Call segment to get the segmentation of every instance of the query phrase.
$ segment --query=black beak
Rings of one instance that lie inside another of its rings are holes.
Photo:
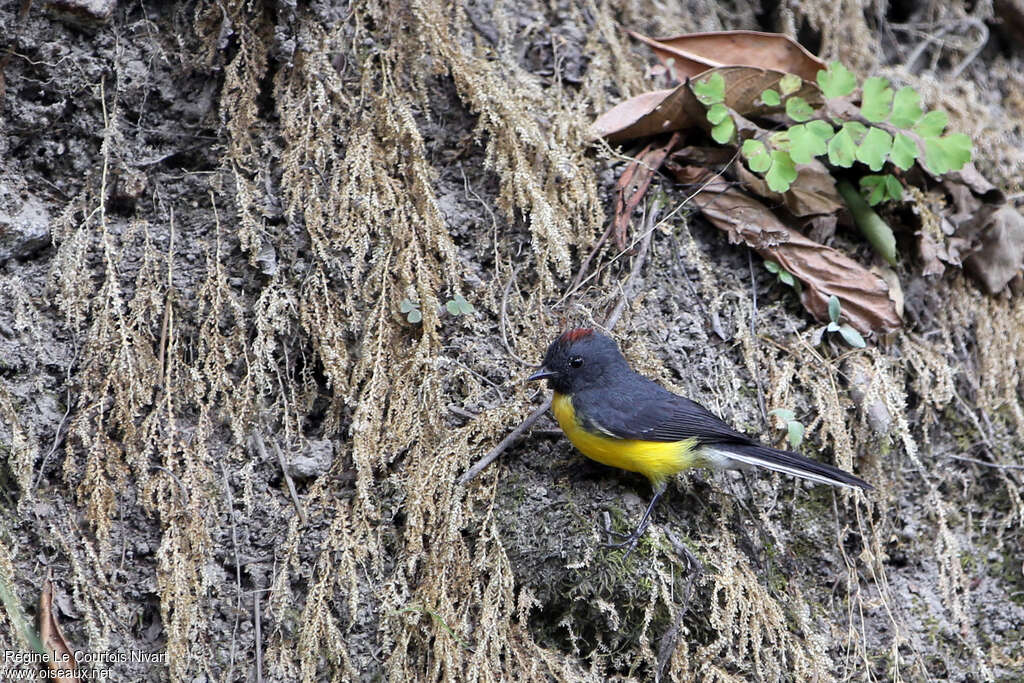
[[[547,367],[542,366],[539,370],[528,377],[526,381],[534,381],[541,380],[553,377],[559,374],[546,368]]]

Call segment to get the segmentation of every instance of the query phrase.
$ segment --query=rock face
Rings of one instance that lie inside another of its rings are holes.
[[[20,196],[12,192],[7,185],[0,185],[0,264],[12,259],[25,260],[50,245],[50,214],[41,200],[32,195]]]

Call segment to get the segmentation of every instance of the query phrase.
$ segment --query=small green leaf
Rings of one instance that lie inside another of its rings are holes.
[[[788,149],[789,145],[789,139],[788,130],[781,131],[777,131],[769,134],[768,141],[770,146],[776,149]]]
[[[809,131],[824,141],[829,140],[835,133],[834,128],[828,122],[820,120],[813,120],[805,124]]]
[[[779,93],[772,89],[766,89],[761,94],[761,101],[768,106],[777,106],[780,104],[781,100]]]
[[[960,133],[954,133],[941,138],[925,140],[925,148],[926,156],[925,165],[932,173],[939,175],[962,168],[972,157],[972,144],[970,139],[967,135]]]
[[[766,260],[764,263],[766,270],[774,274],[779,273],[780,267],[778,263],[774,261],[770,260]]]
[[[828,332],[838,332],[841,326],[836,322],[832,321],[825,327]]]
[[[908,86],[901,89],[895,93],[890,121],[895,126],[904,129],[910,129],[921,117],[923,112],[920,106],[920,97],[914,89]]]
[[[924,166],[932,173],[936,175],[941,175],[947,173],[950,169],[945,153],[937,139],[925,139],[925,155]]]
[[[795,414],[792,410],[784,408],[772,409],[768,414],[777,416],[786,422],[793,420],[795,418]]]
[[[855,144],[860,144],[860,143],[866,135],[868,131],[868,127],[856,121],[849,121],[844,123],[843,124],[843,128],[847,130]]]
[[[939,175],[962,168],[971,158],[971,142],[969,137],[963,134],[957,133],[941,138],[930,138],[925,140],[925,166],[934,174]]]
[[[853,92],[856,87],[856,80],[853,74],[837,61],[831,63],[827,70],[820,70],[817,74],[817,80],[825,97],[829,99],[846,96]]]
[[[803,97],[795,96],[788,99],[785,106],[787,115],[792,119],[799,122],[805,121],[809,119],[814,115],[814,111]]]
[[[827,146],[829,162],[836,166],[847,168],[852,165],[856,157],[856,147],[847,125],[844,125],[842,129],[829,141]]]
[[[735,124],[731,118],[727,118],[713,127],[710,134],[713,139],[720,144],[728,144],[732,138],[735,131]]]
[[[748,165],[751,171],[758,173],[764,173],[771,167],[771,158],[767,151],[748,160]]]
[[[741,146],[741,152],[744,157],[749,158],[766,153],[767,149],[763,142],[752,138],[750,138],[745,140]]]
[[[885,197],[885,185],[882,175],[868,175],[860,178],[861,193],[866,194],[868,204],[874,206],[883,201]]]
[[[922,138],[936,138],[940,136],[948,123],[948,116],[943,110],[936,110],[927,113],[913,126],[913,130],[919,134]]]
[[[787,423],[788,437],[790,447],[795,450],[799,448],[803,440],[805,429],[803,424],[798,421],[792,420]]]
[[[785,284],[791,287],[795,286],[796,281],[793,275],[789,272],[785,270],[780,270],[778,273],[778,279]]]
[[[894,139],[892,149],[890,153],[890,160],[898,167],[902,170],[909,170],[918,156],[918,146],[911,138],[902,133],[897,133]]]
[[[811,162],[813,158],[826,153],[827,149],[826,140],[821,137],[810,128],[810,124],[799,124],[789,129],[790,147],[790,155],[796,164],[806,164]],[[824,123],[817,121],[811,123]],[[827,128],[829,124],[824,124]]]
[[[453,300],[448,300],[445,305],[447,310],[451,315],[455,316],[459,315],[460,311],[457,303]]]
[[[413,323],[418,323],[422,321],[422,315],[420,311],[415,309],[408,312],[407,317],[408,322]]]
[[[474,311],[473,306],[461,295],[455,295],[454,300],[456,306],[461,314],[468,314]]]
[[[400,303],[400,311],[403,313],[407,313],[415,309],[418,306],[408,299],[403,299]]]
[[[748,139],[743,142],[741,149],[741,153],[748,159],[748,165],[752,171],[760,173],[767,171],[771,164],[771,160],[767,148],[761,141],[753,139]]]
[[[725,85],[725,81],[721,74],[716,72],[703,79],[692,82],[692,90],[699,101],[706,105],[710,105],[724,101]]]
[[[846,342],[849,345],[856,348],[864,348],[866,343],[860,333],[852,327],[850,325],[844,324],[839,329],[840,334]]]
[[[891,200],[899,200],[902,196],[902,184],[891,174],[886,174],[882,175],[866,175],[860,179],[862,194],[867,192],[867,200],[870,205],[874,206],[881,202]]]
[[[787,152],[779,150],[772,150],[771,155],[772,165],[765,175],[765,179],[770,189],[776,192],[787,192],[792,182],[796,180],[797,176],[797,172],[791,158]]]
[[[865,164],[873,171],[880,171],[892,146],[893,139],[887,132],[879,128],[871,127],[867,134],[857,149],[856,156],[857,160]]]
[[[787,74],[778,81],[778,87],[783,95],[789,95],[799,90],[803,83],[802,79],[798,76],[794,74]]]
[[[896,177],[891,174],[886,174],[884,177],[887,197],[892,200],[897,201],[902,198],[903,190],[902,184]]]
[[[840,301],[836,295],[831,295],[828,302],[828,311],[830,320],[835,323],[838,323],[841,312],[841,305]]]
[[[893,92],[889,85],[889,81],[882,77],[871,77],[866,80],[862,87],[862,96],[861,113],[868,120],[872,122],[880,122],[885,120],[890,116]]]
[[[707,118],[711,123],[715,125],[719,124],[729,116],[728,108],[723,103],[716,103],[709,108],[707,114]]]

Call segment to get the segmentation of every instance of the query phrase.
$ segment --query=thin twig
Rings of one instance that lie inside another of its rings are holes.
[[[619,301],[605,322],[605,328],[611,330],[620,318],[629,299],[632,294],[631,290],[637,279],[646,260],[653,234],[657,216],[659,212],[656,208],[652,207],[647,216],[643,239],[638,250],[629,276],[623,288]]]
[[[500,456],[507,448],[513,444],[542,416],[546,413],[553,399],[549,396],[544,403],[529,415],[525,420],[494,448],[469,469],[458,481],[459,485],[464,485],[475,477],[492,462]]]
[[[578,285],[570,288],[555,304],[556,307],[566,300],[580,287],[594,278],[621,258],[647,237],[647,233],[651,232],[665,224],[686,206],[707,187],[721,177],[725,172],[726,167],[710,175],[706,180],[659,221],[653,225],[643,234],[634,238],[633,241],[600,266],[597,270],[580,281]],[[738,158],[740,153],[738,149],[729,163],[730,164]]]
[[[748,265],[751,278],[752,296],[752,309],[750,321],[750,335],[752,344],[757,339],[756,332],[756,324],[758,311],[757,296],[757,287],[756,278],[752,262],[752,250],[747,249],[748,261]],[[754,373],[754,377],[757,390],[758,401],[763,420],[765,426],[769,426],[767,415],[762,384],[758,365],[756,359],[753,359]]]
[[[1024,465],[993,463],[965,456],[960,456],[946,453],[941,455],[949,458],[970,463],[992,468],[1008,470],[1024,470]]]
[[[980,36],[978,41],[974,48],[964,58],[950,74],[950,79],[957,79],[971,62],[975,60],[988,42],[989,34],[989,30],[985,23],[976,18],[972,17],[965,20],[966,23],[978,29]]]
[[[670,232],[668,236],[670,241],[677,265],[680,269],[683,279],[686,283],[696,303],[702,314],[711,326],[713,332],[723,341],[727,341],[728,337],[721,328],[720,322],[717,317],[710,313],[705,305],[703,298],[697,290],[680,255],[681,248],[674,234]]]
[[[280,465],[293,503],[299,516],[301,524],[305,525],[307,522],[306,517],[298,496],[294,482],[288,470],[288,466],[283,453],[276,439],[272,443]]]
[[[500,331],[503,344],[507,353],[521,365],[529,367],[531,364],[524,360],[514,352],[509,343],[506,332],[507,324],[507,303],[508,297],[511,287],[515,280],[517,269],[514,268],[504,288],[500,308]]]
[[[180,502],[183,507],[185,506],[187,499],[187,489],[182,481],[174,472],[167,468],[153,464],[150,469],[164,472],[172,478],[177,484],[179,488],[180,497]]]
[[[237,530],[234,517],[233,497],[225,465],[221,464],[222,473],[227,501],[227,509],[230,523],[235,565],[236,593],[236,613],[230,646],[229,671],[226,680],[233,680],[233,672],[235,660],[236,641],[242,606],[241,565],[239,556]]]
[[[306,518],[298,497],[293,480],[288,472],[287,464],[279,447],[275,440],[274,445],[278,460],[284,476],[289,492],[302,524],[306,525]],[[252,439],[260,456],[264,461],[269,460],[269,455],[261,435],[258,431],[254,431],[252,435]]]
[[[680,606],[672,625],[665,633],[660,640],[657,658],[657,670],[659,679],[663,677],[672,655],[678,643],[682,622],[689,609],[696,581],[704,573],[704,567],[696,556],[666,528],[664,532],[669,539],[677,553],[684,558],[690,575],[685,586]]]
[[[256,677],[257,683],[263,683],[262,638],[260,598],[261,591],[258,590],[253,593],[254,599],[254,624],[255,636],[256,658]]]
[[[589,268],[590,263],[610,236],[614,228],[614,223],[610,223],[608,227],[603,234],[594,245],[586,258],[583,262],[576,276],[570,286],[568,291],[572,292],[579,286],[580,282]]]
[[[53,442],[51,448],[41,462],[32,490],[37,490],[39,486],[49,460],[59,447],[62,442],[66,424],[70,413],[72,404],[70,386],[66,393],[66,411],[56,429]],[[70,383],[70,376],[68,379]]]
[[[480,415],[450,403],[447,407],[450,412],[461,417],[471,420],[475,420]]]

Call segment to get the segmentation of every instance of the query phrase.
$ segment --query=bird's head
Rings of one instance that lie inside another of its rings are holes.
[[[547,379],[550,388],[561,394],[572,394],[580,390],[596,386],[607,376],[615,371],[628,368],[627,364],[614,341],[609,337],[588,328],[576,328],[564,333],[551,343],[547,351],[541,368],[529,377],[528,381]]]

